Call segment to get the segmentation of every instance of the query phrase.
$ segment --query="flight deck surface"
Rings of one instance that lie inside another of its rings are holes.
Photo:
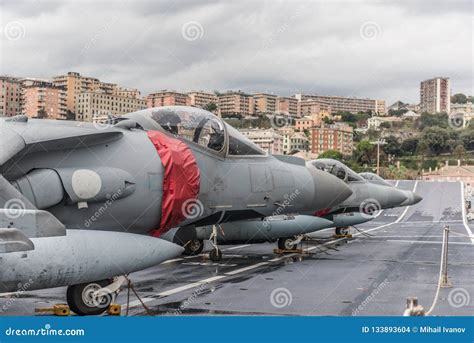
[[[451,182],[399,181],[398,188],[415,191],[424,199],[414,206],[384,210],[372,221],[358,226],[351,239],[333,239],[333,228],[311,234],[312,240],[303,243],[305,254],[274,255],[275,243],[222,246],[223,258],[219,263],[210,261],[206,254],[169,260],[155,267],[129,275],[136,290],[147,307],[157,315],[268,315],[325,316],[356,315],[365,316],[403,315],[407,297],[416,296],[425,310],[430,307],[435,296],[438,279],[444,226],[449,225],[451,232],[449,239],[448,275],[453,288],[442,288],[433,315],[472,315],[474,311],[474,240],[468,237],[472,230],[463,218],[461,183]],[[25,292],[18,296],[4,295],[0,296],[0,307],[5,315],[34,315],[34,309],[65,302],[65,287],[45,290]],[[132,292],[129,305],[129,315],[149,315]],[[124,287],[116,300],[122,307],[122,314],[126,313],[127,291]]]

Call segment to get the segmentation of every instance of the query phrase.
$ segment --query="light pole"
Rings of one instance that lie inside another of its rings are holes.
[[[386,143],[387,142],[383,139],[379,139],[376,141],[369,142],[372,144],[376,144],[377,146],[377,161],[376,174],[379,175],[380,169],[380,145],[385,145]]]

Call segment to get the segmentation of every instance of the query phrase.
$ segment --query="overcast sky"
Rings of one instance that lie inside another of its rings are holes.
[[[83,1],[1,0],[1,47],[0,74],[45,78],[71,71],[140,89],[144,95],[164,88],[185,91],[196,89],[260,91],[283,95],[302,93],[367,97],[385,99],[389,104],[396,100],[419,102],[419,81],[436,76],[450,76],[453,93],[461,92],[473,94],[473,1],[242,1]]]

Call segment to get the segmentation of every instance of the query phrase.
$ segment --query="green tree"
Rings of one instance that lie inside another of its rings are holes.
[[[445,129],[438,127],[431,127],[423,130],[420,144],[423,143],[428,147],[430,154],[434,155],[438,155],[442,153],[446,153],[451,151],[451,144],[458,139],[457,132],[450,129]]]
[[[460,144],[453,149],[453,153],[456,157],[457,159],[462,160],[463,160],[465,152],[466,152],[464,146]]]
[[[211,102],[209,103],[208,103],[202,108],[205,110],[210,111],[208,112],[213,112],[217,110],[217,105],[215,103]]]
[[[323,120],[324,123],[330,125],[328,124],[333,124],[334,122],[334,120],[333,120],[328,117],[324,117]]]
[[[387,122],[383,122],[380,124],[380,128],[386,129],[390,129],[392,126],[390,122],[386,121]]]
[[[401,147],[402,154],[407,155],[413,155],[416,153],[419,141],[419,139],[417,138],[408,138],[402,142]]]
[[[326,151],[325,151],[318,156],[318,158],[328,158],[337,160],[341,161],[343,158],[343,157],[342,153],[336,150],[328,150]]]
[[[354,154],[355,160],[359,163],[363,164],[368,163],[366,164],[371,164],[375,157],[376,151],[376,146],[372,144],[369,141],[365,140],[361,140],[357,145]]]
[[[469,151],[474,150],[474,130],[472,129],[467,129],[460,133],[460,137],[459,137],[463,144],[463,145],[467,151]]]
[[[458,94],[454,94],[451,98],[451,102],[454,103],[464,104],[467,103],[468,99],[466,95],[461,93],[456,93]]]
[[[396,136],[391,135],[385,138],[385,140],[386,144],[381,146],[382,150],[388,155],[388,154],[396,156],[401,156],[402,154],[401,146],[399,141]]]

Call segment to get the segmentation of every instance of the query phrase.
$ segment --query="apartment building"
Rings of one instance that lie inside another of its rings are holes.
[[[162,90],[164,91],[157,92],[150,94],[146,97],[146,106],[149,108],[167,106],[190,106],[190,98],[187,94],[174,91]]]
[[[10,77],[6,76],[0,76],[1,93],[0,102],[0,117],[9,117],[14,116],[21,113],[21,94],[22,90],[21,86],[21,82],[19,78]]]
[[[276,103],[277,105],[277,96],[269,94],[263,93],[255,93],[253,96],[255,109],[255,113],[258,114],[272,114],[276,112],[277,108]]]
[[[218,108],[218,98],[216,94],[203,91],[194,91],[187,93],[187,94],[190,100],[189,101],[190,105],[195,107],[204,108],[210,104],[215,104]],[[217,108],[214,112],[216,113],[218,112]]]
[[[67,102],[67,110],[77,114],[76,104],[79,94],[87,92],[96,92],[113,94],[117,86],[116,84],[103,82],[96,78],[83,76],[76,72],[68,72],[67,74],[53,77],[52,84],[57,87],[61,87],[66,90]]]
[[[426,80],[420,83],[420,111],[430,113],[439,113],[441,112],[450,113],[450,101],[451,95],[450,86],[450,82],[449,78],[439,77],[434,78]]]
[[[315,127],[311,129],[311,153],[320,154],[328,150],[335,150],[341,152],[343,155],[348,156],[352,154],[353,148],[353,129],[348,125],[340,123],[329,125],[322,124],[320,127]]]
[[[288,154],[293,153],[297,151],[303,152],[307,152],[310,146],[310,142],[308,138],[302,133],[288,130],[282,131],[283,137],[283,153]]]
[[[67,91],[62,87],[55,86],[52,82],[44,80],[24,79],[22,82],[21,107],[21,112],[29,117],[38,117],[52,119],[66,119],[67,109]]]
[[[295,98],[301,101],[310,99],[315,100],[321,103],[324,103],[330,106],[332,113],[339,112],[350,112],[355,114],[359,112],[367,112],[371,111],[373,114],[377,114],[381,116],[385,115],[386,111],[385,104],[385,100],[377,100],[365,98],[346,97],[338,96],[307,95],[301,94],[295,94]]]
[[[284,114],[286,114],[293,117],[299,116],[298,111],[298,101],[296,98],[288,97],[277,97],[276,102],[276,108],[277,112]]]
[[[138,89],[132,88],[128,88],[116,86],[112,91],[113,94],[123,97],[136,98],[138,98],[137,99],[141,97],[141,93]]]
[[[146,108],[146,103],[145,99],[134,98],[125,96],[121,96],[104,92],[86,92],[78,95],[77,102],[77,110],[76,119],[82,121],[89,121],[87,122],[97,121],[96,117],[101,118],[108,114],[115,115],[123,115],[132,112],[144,109]]]
[[[242,92],[226,92],[228,93],[218,95],[219,105],[220,112],[222,116],[229,116],[237,114],[245,117],[254,114],[254,100],[253,96]]]
[[[270,154],[283,154],[283,136],[273,129],[264,130],[258,129],[243,129],[239,131],[250,140],[260,147],[263,150]]]

